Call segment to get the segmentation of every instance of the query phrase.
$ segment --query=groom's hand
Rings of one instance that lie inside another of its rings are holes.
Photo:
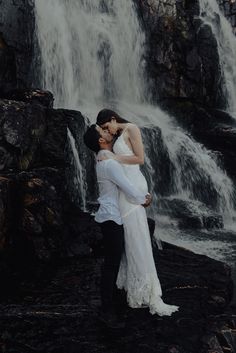
[[[152,202],[152,198],[151,194],[148,193],[146,196],[146,201],[142,206],[146,208],[146,207],[150,206],[151,202]]]

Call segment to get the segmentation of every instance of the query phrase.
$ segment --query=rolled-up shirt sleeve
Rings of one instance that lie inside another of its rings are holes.
[[[117,185],[125,194],[131,198],[134,203],[139,204],[144,204],[146,200],[146,195],[133,186],[133,185],[126,176],[121,165],[116,161],[112,159],[111,158],[107,164],[106,169],[106,171],[107,175],[111,181]]]

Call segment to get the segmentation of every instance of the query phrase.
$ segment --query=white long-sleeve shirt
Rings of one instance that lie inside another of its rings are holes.
[[[99,196],[98,201],[100,205],[99,209],[95,216],[95,220],[100,223],[110,220],[115,222],[120,225],[124,222],[122,222],[121,214],[119,208],[119,188],[131,199],[133,203],[140,205],[145,203],[146,199],[145,194],[136,189],[126,176],[120,163],[113,159],[106,159],[108,160],[98,161],[96,167],[97,177],[99,188]],[[110,151],[102,150],[98,152],[98,157],[100,155],[109,153]]]

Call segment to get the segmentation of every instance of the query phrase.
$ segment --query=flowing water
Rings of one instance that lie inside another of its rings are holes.
[[[150,189],[154,197],[153,207],[148,211],[152,215],[156,215],[160,211],[159,200],[164,197],[168,203],[182,201],[191,208],[191,212],[198,215],[203,221],[206,212],[212,210],[223,218],[225,228],[234,230],[234,220],[236,220],[234,187],[230,179],[218,164],[216,156],[194,140],[176,125],[175,119],[162,112],[158,107],[150,106],[147,101],[148,91],[145,82],[145,64],[143,53],[145,49],[145,37],[140,28],[133,1],[129,0],[46,0],[35,0],[36,20],[38,39],[41,52],[42,66],[42,85],[54,93],[56,107],[61,107],[79,110],[93,122],[99,110],[106,107],[116,110],[123,116],[141,127],[142,131],[147,158],[145,167],[143,171],[148,181]],[[172,214],[158,216],[159,233],[162,238],[175,241],[178,229],[178,223]],[[82,181],[80,185],[82,202],[80,206],[86,208],[86,187],[81,172],[82,168],[86,169],[86,160],[78,161],[71,134],[69,132],[68,136],[77,165],[77,180]],[[227,91],[231,110],[235,110],[233,104],[236,100],[231,95],[235,94],[234,83],[234,74],[229,64],[225,74]],[[209,10],[207,17],[203,10],[203,4],[215,2],[202,0],[202,16],[209,21]],[[202,253],[206,249],[202,245]],[[193,238],[188,242],[193,244]]]
[[[86,211],[86,195],[88,187],[86,180],[86,175],[85,177],[84,169],[80,161],[79,154],[77,149],[75,140],[69,129],[67,129],[67,133],[69,146],[71,150],[73,157],[74,170],[73,175],[74,173],[73,184],[74,184],[76,189],[80,192],[75,194],[80,198],[79,203],[84,211],[85,209]]]
[[[221,70],[224,77],[224,88],[226,97],[228,104],[228,109],[236,119],[236,40],[231,25],[219,8],[219,5],[216,0],[199,0],[200,5],[201,17],[204,23],[210,25],[218,46],[219,57],[221,65]]]
[[[36,0],[35,4],[36,10],[36,21],[38,29],[38,37],[42,58],[42,72],[45,86],[55,94],[56,105],[75,109],[85,105],[98,104],[109,99],[123,100],[140,102],[143,98],[144,87],[143,82],[143,66],[142,55],[144,40],[144,36],[139,26],[133,2],[129,0],[69,0]]]

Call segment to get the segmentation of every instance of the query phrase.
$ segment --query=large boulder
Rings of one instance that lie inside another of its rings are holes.
[[[88,255],[94,249],[101,247],[101,237],[99,231],[96,239],[88,232],[87,225],[90,221],[94,225],[93,217],[88,214],[82,214],[80,206],[86,207],[85,197],[93,198],[96,193],[96,175],[94,169],[94,156],[83,143],[83,135],[89,122],[78,111],[59,109],[53,109],[53,97],[51,93],[37,89],[26,90],[14,89],[5,93],[5,99],[0,99],[0,168],[1,172],[0,183],[0,277],[6,291],[13,286],[17,286],[18,278],[37,275],[41,270],[42,264],[48,264],[51,260],[66,258],[77,255]],[[83,180],[88,180],[91,187],[82,184]]]

